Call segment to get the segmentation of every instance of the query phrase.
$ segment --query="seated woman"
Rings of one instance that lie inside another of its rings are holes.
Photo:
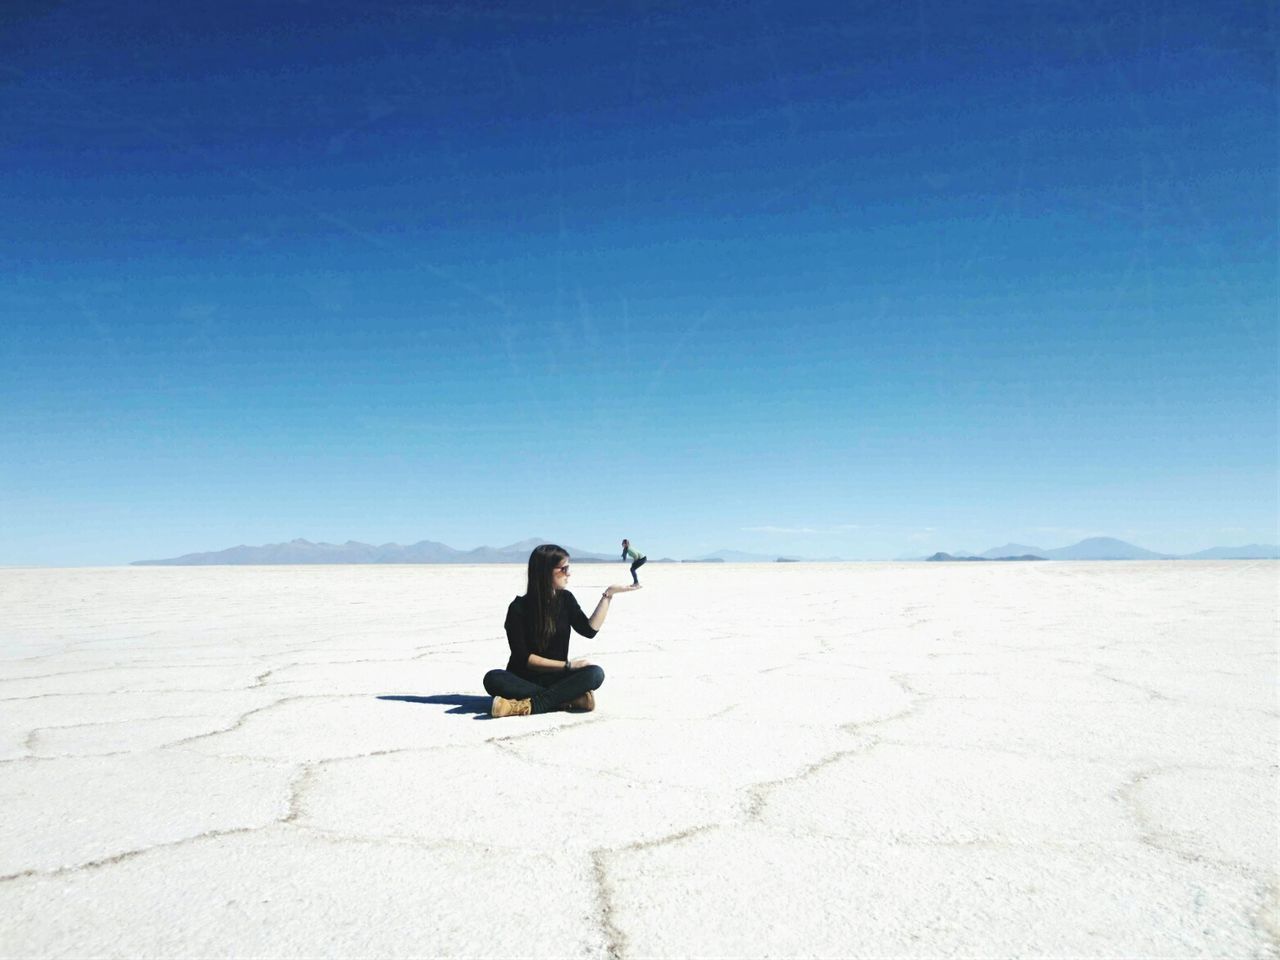
[[[604,670],[584,659],[568,660],[570,627],[587,638],[594,637],[605,621],[612,596],[635,588],[615,584],[606,589],[589,620],[572,594],[566,589],[570,573],[568,552],[553,543],[537,546],[529,557],[526,595],[516,597],[508,607],[505,626],[511,656],[505,669],[490,670],[483,679],[484,689],[494,698],[491,707],[492,717],[537,714],[568,707],[589,711],[595,709],[594,693],[604,681]]]

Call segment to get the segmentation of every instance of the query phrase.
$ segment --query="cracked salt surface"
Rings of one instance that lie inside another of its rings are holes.
[[[628,956],[919,956],[1272,957],[1276,946],[1259,936],[1249,918],[1263,898],[1256,882],[1210,864],[1183,864],[1137,843],[1079,844],[1067,849],[1045,844],[959,844],[853,840],[747,824],[709,830],[673,843],[615,855],[609,862],[613,925],[626,933]]]
[[[0,783],[0,803],[8,813],[5,832],[0,833],[0,878],[31,872],[54,872],[216,830],[264,826],[279,818],[291,772],[286,767],[241,761],[231,764],[177,751],[148,751],[143,753],[108,757],[69,757],[40,763],[7,765]]]
[[[0,956],[572,955],[577,956],[1202,956],[1280,958],[1277,858],[1276,564],[1180,563],[1147,564],[652,566],[645,591],[616,600],[604,632],[573,647],[607,669],[597,712],[489,720],[479,678],[506,659],[500,621],[523,576],[516,567],[164,568],[0,571]],[[577,589],[584,598],[609,575],[587,568]]]
[[[31,956],[197,957],[434,956],[603,956],[604,950],[590,861],[584,857],[465,846],[313,837],[280,827],[256,832],[206,838],[151,851],[125,861],[63,878],[28,878],[10,882],[4,892],[5,930],[0,947],[6,955]]]

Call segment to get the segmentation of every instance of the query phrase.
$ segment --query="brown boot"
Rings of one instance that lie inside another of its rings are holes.
[[[587,691],[586,693],[568,702],[564,706],[565,708],[589,712],[595,710],[595,700],[593,691]]]
[[[532,714],[532,703],[530,699],[508,699],[498,696],[494,696],[491,706],[491,716],[497,718],[511,716],[526,716]]]

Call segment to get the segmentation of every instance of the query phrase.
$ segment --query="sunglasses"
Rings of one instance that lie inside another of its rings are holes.
[[[570,572],[570,564],[565,564],[554,568],[555,572],[559,572],[567,574]]]

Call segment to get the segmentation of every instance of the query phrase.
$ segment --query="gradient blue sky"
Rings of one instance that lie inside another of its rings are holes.
[[[605,551],[626,534],[653,556],[691,556],[719,548],[866,559],[1020,541],[1050,548],[1102,533],[1170,552],[1277,539],[1277,90],[1273,7],[1259,2],[879,3],[94,3],[12,3],[0,17],[0,564],[104,564],[293,538],[501,545],[533,535]]]

